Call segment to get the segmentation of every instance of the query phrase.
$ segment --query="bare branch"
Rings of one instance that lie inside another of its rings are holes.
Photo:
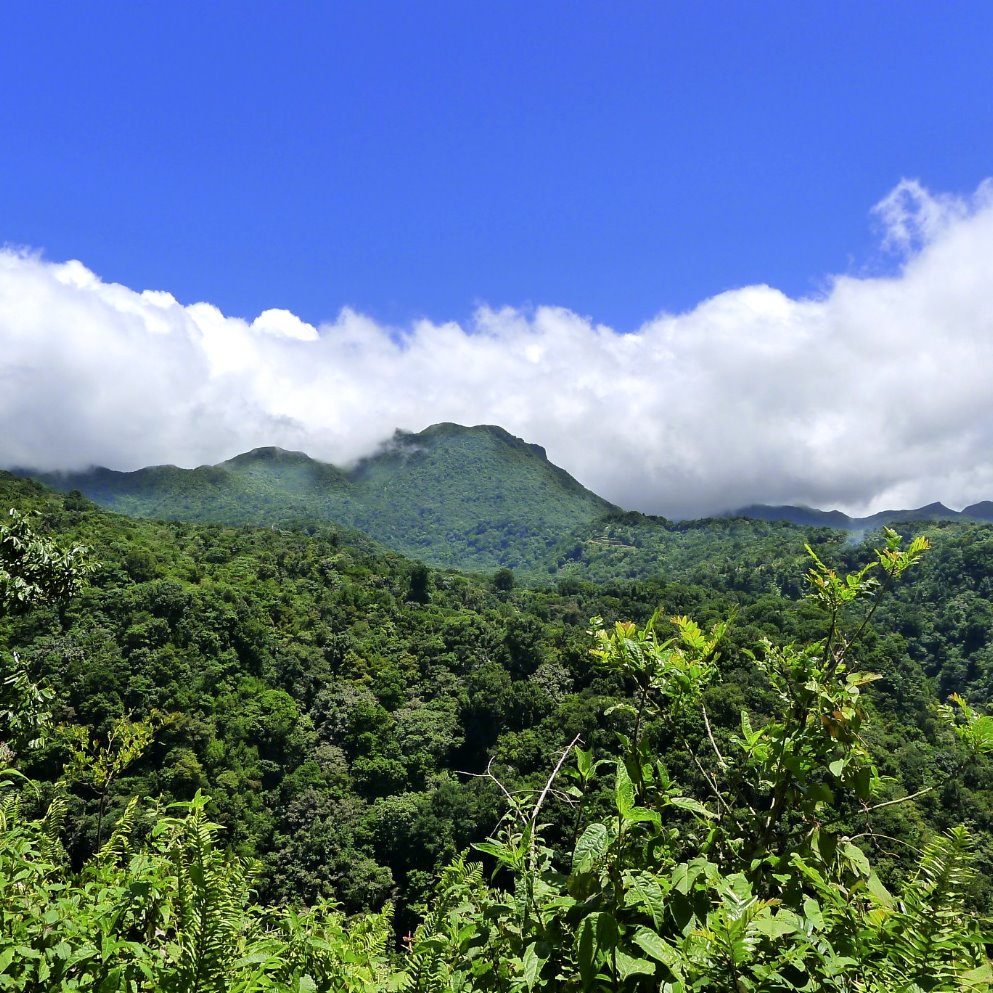
[[[935,787],[926,787],[912,794],[878,803],[863,809],[864,814],[875,810],[909,801],[933,791]]]
[[[708,738],[722,770],[726,772],[727,764],[720,751],[716,743],[709,720],[708,714],[705,705],[701,699],[701,709],[707,733]]]
[[[551,773],[542,791],[539,796],[531,815],[530,820],[532,825],[536,824],[538,815],[543,804],[547,796],[552,789],[552,785],[566,759],[575,746],[581,741],[581,735],[577,734],[563,752]]]

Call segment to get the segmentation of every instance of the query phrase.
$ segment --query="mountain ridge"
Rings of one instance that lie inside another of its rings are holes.
[[[961,511],[955,511],[936,501],[918,508],[895,510],[885,510],[863,517],[852,517],[837,510],[826,511],[802,505],[774,505],[754,504],[723,514],[713,516],[729,518],[738,517],[757,520],[778,521],[804,526],[830,527],[850,531],[869,530],[896,522],[917,521],[944,521],[993,522],[993,501],[983,501],[967,506]]]
[[[524,565],[538,559],[567,532],[620,509],[586,488],[563,469],[550,462],[544,449],[493,425],[461,426],[445,421],[417,433],[399,430],[375,452],[346,469],[278,446],[261,446],[217,464],[186,469],[165,465],[124,472],[99,467],[77,473],[24,473],[60,491],[77,489],[98,504],[134,517],[174,519],[230,524],[279,525],[332,522],[361,531],[401,553],[440,566],[479,569]]]
[[[305,528],[331,523],[363,533],[380,544],[431,565],[477,571],[507,567],[540,576],[582,575],[586,570],[605,570],[611,575],[666,571],[689,548],[691,524],[625,511],[590,491],[565,470],[549,461],[544,447],[528,442],[495,425],[464,426],[445,421],[418,432],[398,430],[373,453],[344,468],[312,458],[308,453],[263,445],[215,464],[186,469],[171,465],[151,466],[124,473],[100,466],[84,472],[43,473],[19,472],[64,492],[77,489],[98,504],[133,517],[221,524]],[[701,523],[745,519],[774,527],[827,528],[852,534],[899,522],[928,521],[992,522],[993,502],[984,501],[957,512],[937,502],[911,510],[884,511],[862,518],[808,507],[755,505],[701,519]]]

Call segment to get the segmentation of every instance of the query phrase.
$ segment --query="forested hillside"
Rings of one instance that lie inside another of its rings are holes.
[[[943,521],[988,522],[993,521],[993,504],[988,500],[964,507],[960,512],[949,509],[939,502],[914,509],[896,510],[886,510],[864,517],[851,517],[839,511],[823,511],[808,507],[755,505],[739,509],[732,515],[758,520],[781,521],[808,526],[823,526],[861,532],[907,521]]]
[[[889,524],[906,529],[908,522],[988,523],[989,505],[977,504],[957,514],[937,504],[914,511],[890,511],[859,519],[796,507],[750,507],[728,517],[683,522],[622,510],[592,493],[547,459],[543,449],[513,437],[499,427],[438,424],[416,434],[398,431],[389,445],[347,470],[278,448],[259,448],[217,465],[187,470],[168,465],[126,473],[105,469],[38,476],[39,480],[65,493],[77,490],[100,505],[137,518],[298,529],[326,526],[358,530],[391,550],[434,566],[481,573],[508,567],[531,586],[572,581],[621,584],[659,576],[723,590],[780,591],[794,599],[802,592],[805,541],[855,542]]]
[[[143,521],[106,513],[82,498],[2,475],[0,505],[35,515],[8,529],[3,562],[11,579],[0,624],[4,677],[2,908],[20,943],[0,951],[1,988],[47,989],[36,962],[94,989],[380,989],[723,989],[734,974],[739,989],[943,989],[983,987],[990,979],[979,939],[993,907],[993,718],[982,717],[993,686],[992,527],[922,523],[922,541],[905,553],[880,533],[876,572],[857,573],[875,554],[833,532],[738,520],[669,525],[633,514],[602,519],[560,554],[564,569],[544,584],[501,567],[481,576],[431,570],[338,526],[315,522],[297,530]],[[155,972],[174,953],[164,950],[117,974],[111,965],[140,953],[121,944],[97,976],[71,957],[109,923],[98,915],[52,943],[25,918],[24,879],[35,880],[38,913],[54,898],[44,885],[82,887],[49,923],[81,917],[89,884],[128,921],[119,893],[160,892],[166,914],[114,938],[152,948],[158,931],[186,950],[168,880],[186,879],[192,832],[241,917],[197,987]],[[21,526],[87,552],[79,591],[38,588],[17,600]],[[299,962],[271,943],[290,926],[260,905],[317,908],[301,927]],[[346,914],[394,910],[347,925],[320,902],[330,898]],[[307,943],[316,935],[339,955],[333,969]],[[930,915],[940,926],[921,937],[927,948],[904,947]],[[173,802],[194,803],[163,821]],[[939,712],[952,692],[966,698]],[[827,565],[807,559],[806,541]],[[862,986],[843,977],[857,965]],[[847,585],[831,569],[856,572]]]
[[[127,474],[100,468],[86,473],[46,475],[42,480],[62,490],[77,489],[104,506],[133,516],[218,523],[289,526],[320,521],[359,529],[395,550],[436,565],[475,569],[543,567],[547,550],[563,533],[617,509],[548,461],[542,449],[514,437],[499,427],[438,424],[416,434],[398,431],[390,443],[346,471],[299,453],[262,447],[217,465],[188,470],[162,465]]]

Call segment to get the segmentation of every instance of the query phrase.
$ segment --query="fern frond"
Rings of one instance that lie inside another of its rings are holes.
[[[200,794],[189,804],[186,818],[164,820],[157,830],[172,832],[166,845],[175,878],[173,927],[178,948],[178,959],[175,986],[177,993],[205,993],[222,988],[223,977],[230,964],[241,956],[244,944],[246,891],[241,862],[218,851],[215,844],[220,827],[207,819],[204,812],[205,799]]]
[[[8,791],[0,795],[0,831],[6,831],[8,827],[16,822],[19,816],[20,808],[20,794],[13,791]]]
[[[133,797],[128,803],[124,811],[117,821],[113,831],[110,836],[95,855],[92,861],[93,867],[98,870],[106,869],[121,862],[130,853],[130,839],[133,832],[139,805],[139,797]]]
[[[67,857],[61,838],[62,831],[68,811],[69,803],[69,796],[59,788],[52,799],[41,822],[41,830],[38,840],[39,851],[44,859],[55,864],[65,864]]]
[[[978,938],[971,932],[964,906],[964,898],[973,876],[971,862],[972,840],[964,827],[957,827],[934,839],[925,847],[918,872],[901,896],[896,913],[890,915],[886,927],[891,964],[902,982],[920,985],[929,989],[939,987],[941,983],[953,983],[967,971],[982,963],[978,953]]]

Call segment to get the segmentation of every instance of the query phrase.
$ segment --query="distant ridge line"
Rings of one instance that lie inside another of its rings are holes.
[[[873,529],[899,521],[958,521],[993,522],[993,501],[983,501],[966,507],[961,511],[954,511],[937,501],[919,508],[881,511],[865,517],[851,517],[838,510],[826,511],[804,506],[755,504],[714,516],[722,518],[738,517],[773,522],[783,522],[803,526],[825,527],[853,531]]]
[[[601,518],[631,515],[663,522],[666,518],[624,510],[585,487],[566,470],[549,461],[544,447],[519,438],[497,425],[466,426],[443,421],[417,432],[399,429],[373,453],[341,467],[298,451],[264,444],[220,462],[187,469],[164,463],[124,472],[97,465],[83,471],[40,472],[25,468],[10,468],[12,474],[33,478],[62,491],[78,489],[101,505],[135,516],[233,523],[298,523],[304,519],[332,521],[364,531],[405,553],[448,565],[466,558],[481,568],[510,559],[509,545],[523,538],[537,549],[554,544],[564,530]],[[956,512],[938,501],[918,508],[882,511],[862,518],[802,505],[751,504],[734,510],[698,516],[699,521],[739,518],[855,532],[870,530],[895,522],[937,521],[993,523],[993,500],[984,500]],[[478,536],[462,554],[449,554],[445,546],[468,531]]]

